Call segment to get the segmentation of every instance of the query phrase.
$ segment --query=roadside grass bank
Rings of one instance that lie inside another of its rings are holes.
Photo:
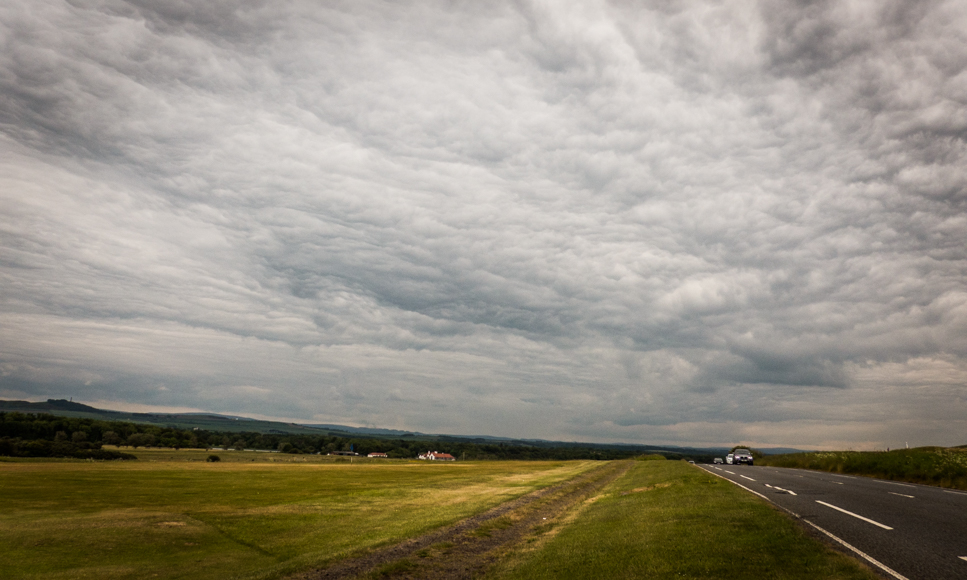
[[[490,580],[681,578],[813,580],[817,579],[872,580],[880,577],[860,563],[832,549],[806,533],[788,517],[760,499],[692,465],[677,461],[635,462],[631,469],[565,519],[537,530],[504,559],[485,577]]]
[[[813,452],[766,456],[756,461],[758,465],[797,468],[864,476],[957,489],[967,490],[967,448],[920,447],[920,448],[870,452],[841,451],[837,452]]]
[[[243,452],[221,453],[222,462],[206,462],[207,452],[138,450],[139,462],[94,462],[74,460],[0,461],[0,577],[34,579],[89,578],[93,579],[188,578],[276,578],[423,533],[484,511],[506,501],[574,477],[594,467],[597,462],[492,462],[444,464],[413,461],[334,462],[338,458],[305,457]]]

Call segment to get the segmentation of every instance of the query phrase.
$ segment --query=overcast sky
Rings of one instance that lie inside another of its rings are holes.
[[[201,410],[269,418],[450,433],[611,442],[864,449],[967,442],[967,2],[447,2],[139,0],[4,0],[0,5],[0,398],[65,398],[125,410]]]

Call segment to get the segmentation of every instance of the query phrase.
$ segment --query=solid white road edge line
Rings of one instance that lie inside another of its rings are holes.
[[[845,547],[856,553],[866,560],[880,568],[898,580],[910,580],[900,574],[848,543],[817,525],[807,520],[802,521],[815,528],[829,537],[838,542]]]
[[[961,559],[967,561],[967,556],[960,556],[962,557],[958,557]]]
[[[844,509],[822,501],[816,499],[816,503],[818,503],[859,519],[887,530],[893,530],[893,528],[854,513]]]
[[[944,492],[949,493],[960,495],[967,495],[967,493],[955,491],[947,490],[943,490]]]
[[[796,513],[788,509],[773,502],[767,497],[725,477],[708,471],[712,475],[721,478],[764,499],[798,519],[813,527],[858,555],[881,569],[898,580],[910,580],[897,572],[841,539],[822,528],[811,522],[803,519]],[[961,557],[966,560],[967,557]]]
[[[744,478],[751,481],[757,481],[752,478],[748,477],[744,475],[740,475],[740,477]]]
[[[895,492],[887,492],[890,494],[904,497],[909,498],[915,498],[915,496],[897,493]]]
[[[774,503],[767,497],[751,489],[746,487],[741,484],[723,476],[714,473],[710,471],[706,470],[709,474],[714,476],[719,477],[741,488],[762,498],[771,503]],[[791,514],[798,519],[801,516],[777,504],[773,504]]]

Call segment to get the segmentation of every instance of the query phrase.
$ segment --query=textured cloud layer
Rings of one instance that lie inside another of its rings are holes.
[[[0,17],[0,395],[37,398],[56,396],[428,430],[556,438],[694,443],[884,446],[903,440],[962,445],[967,429],[967,12],[960,2],[663,3],[656,7],[590,2],[564,8],[550,3],[178,2],[74,0],[60,3],[5,2]]]

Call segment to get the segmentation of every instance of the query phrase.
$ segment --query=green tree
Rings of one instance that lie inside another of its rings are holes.
[[[141,446],[146,447],[154,445],[156,439],[153,434],[143,433],[135,433],[127,437],[127,444],[135,448]]]

